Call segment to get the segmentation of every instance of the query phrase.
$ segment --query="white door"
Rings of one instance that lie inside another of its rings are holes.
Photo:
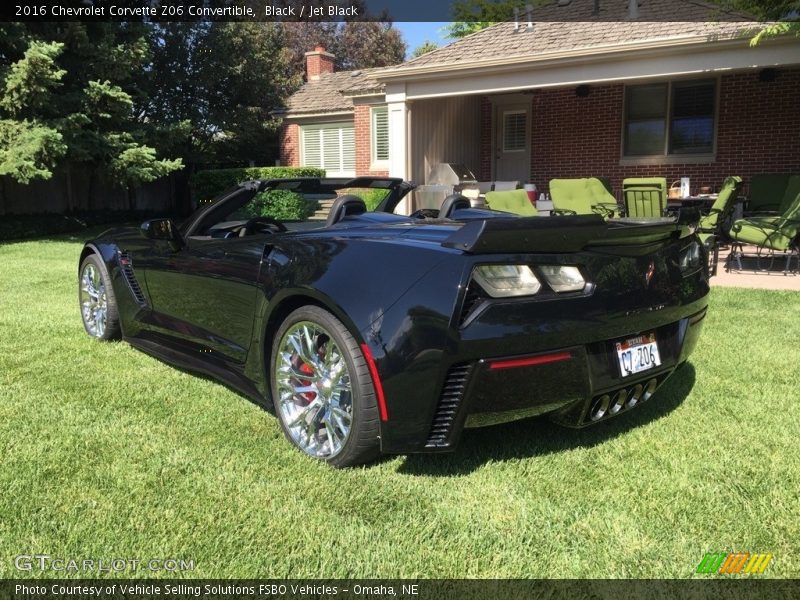
[[[497,181],[512,181],[527,182],[530,176],[531,165],[530,160],[530,102],[513,104],[497,104],[495,108],[495,151],[494,174],[493,179]]]

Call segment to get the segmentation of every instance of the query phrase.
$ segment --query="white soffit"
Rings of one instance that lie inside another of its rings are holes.
[[[715,44],[677,44],[667,47],[639,48],[635,50],[600,52],[589,55],[561,55],[550,58],[543,56],[510,64],[474,65],[440,71],[433,70],[406,74],[385,72],[386,93],[405,91],[405,99],[409,100],[471,94],[504,93],[529,89],[567,86],[580,84],[722,73],[727,71],[791,65],[800,65],[800,43],[793,38],[770,40],[755,47],[750,47],[747,40],[726,41]]]

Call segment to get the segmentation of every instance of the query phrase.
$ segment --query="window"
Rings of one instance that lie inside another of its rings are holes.
[[[372,163],[387,162],[389,159],[389,133],[388,110],[386,106],[373,108],[371,112],[372,119],[371,123],[372,141]]]
[[[714,150],[716,82],[707,80],[697,81],[686,81],[633,86],[626,87],[625,106],[624,145],[623,155],[627,157],[676,155],[711,154]]]
[[[526,123],[527,117],[526,111],[507,111],[503,113],[503,152],[524,152],[526,149],[526,131],[527,127]]]
[[[327,176],[355,176],[355,148],[354,129],[352,123],[329,123],[331,124],[311,125],[301,127],[301,161],[303,166],[313,166],[325,169]]]

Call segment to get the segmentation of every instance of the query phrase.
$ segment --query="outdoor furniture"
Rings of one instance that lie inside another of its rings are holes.
[[[584,214],[599,214],[605,217],[612,216],[619,211],[619,207],[613,195],[610,191],[608,184],[603,182],[600,178],[592,177],[588,178],[562,179],[552,179],[549,183],[549,190],[555,213],[579,215]]]
[[[800,175],[784,174],[756,174],[751,179],[749,189],[749,199],[745,218],[756,215],[773,213],[777,215],[785,212],[800,191]]]
[[[752,217],[735,221],[729,233],[732,243],[731,252],[726,263],[726,270],[730,270],[732,261],[736,262],[738,270],[742,270],[742,258],[749,257],[744,253],[743,244],[752,244],[758,247],[755,257],[759,262],[760,270],[760,261],[765,255],[774,261],[777,252],[786,256],[784,275],[791,270],[791,261],[793,257],[798,259],[798,265],[800,269],[800,254],[798,250],[800,243],[800,190],[786,210],[779,216]]]
[[[725,179],[718,195],[708,213],[701,217],[697,229],[699,236],[711,255],[710,276],[716,276],[719,251],[719,244],[724,235],[724,229],[729,221],[735,201],[742,184],[742,178],[738,176],[730,176]]]
[[[518,189],[503,191],[491,191],[486,193],[486,201],[490,209],[504,212],[513,213],[524,216],[537,216],[539,211],[532,205],[525,190]]]
[[[623,180],[622,186],[626,215],[630,217],[659,217],[665,214],[667,207],[667,183],[665,177],[650,177],[648,178],[627,178]]]

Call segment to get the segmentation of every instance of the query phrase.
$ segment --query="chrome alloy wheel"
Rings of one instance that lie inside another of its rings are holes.
[[[291,326],[280,340],[274,375],[277,386],[279,416],[295,444],[311,456],[322,459],[328,459],[337,455],[342,449],[350,433],[353,417],[351,377],[344,357],[331,335],[318,324],[308,321],[301,321]]]
[[[104,283],[99,269],[89,261],[84,268],[80,280],[80,302],[83,321],[87,332],[94,337],[100,338],[104,335],[107,326],[108,306],[108,300]]]

